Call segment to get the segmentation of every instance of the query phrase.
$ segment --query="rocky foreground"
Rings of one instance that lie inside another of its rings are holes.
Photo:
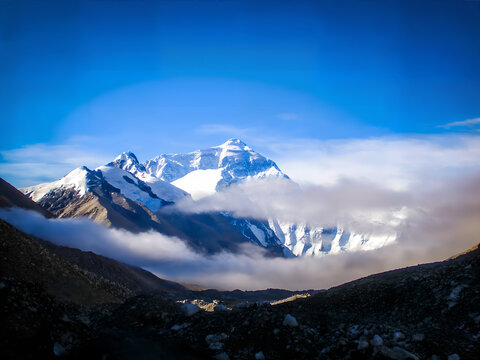
[[[287,301],[248,303],[244,301],[216,301],[178,302],[184,294],[157,291],[156,294],[122,293],[111,282],[90,278],[93,294],[102,294],[94,304],[77,301],[82,297],[75,296],[73,301],[67,301],[69,294],[62,293],[61,281],[74,280],[86,287],[85,275],[75,267],[68,276],[55,279],[53,293],[50,278],[42,282],[39,274],[30,281],[19,275],[24,273],[5,268],[12,251],[10,242],[12,227],[2,225],[2,270],[0,282],[0,359],[76,358],[81,359],[268,359],[446,359],[479,359],[480,350],[480,248],[476,248],[450,260],[393,271],[368,277],[309,296],[297,295]],[[20,256],[32,251],[25,247],[19,247]],[[55,266],[64,266],[54,255]],[[64,292],[73,291],[71,286],[65,285]],[[42,272],[49,265],[42,262]],[[22,238],[15,230],[17,242]],[[99,301],[111,297],[116,301]]]

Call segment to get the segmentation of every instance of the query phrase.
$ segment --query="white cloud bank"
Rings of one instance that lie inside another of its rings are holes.
[[[261,249],[252,245],[244,247],[239,255],[225,252],[209,256],[197,253],[187,247],[181,240],[152,232],[133,234],[122,230],[110,229],[83,219],[45,219],[36,214],[20,210],[0,211],[0,217],[26,232],[56,243],[91,251],[142,267],[170,279],[221,289],[256,289],[272,287],[292,289],[326,288],[370,274],[395,268],[444,259],[454,254],[469,248],[480,241],[480,176],[447,183],[440,191],[427,191],[409,202],[413,209],[408,218],[394,227],[399,235],[396,243],[377,250],[331,255],[319,258],[306,257],[290,259],[266,257]],[[398,201],[395,197],[385,202],[387,207]],[[382,203],[374,205],[381,207]]]
[[[471,174],[480,170],[480,135],[467,135],[445,134],[443,135],[429,135],[402,137],[382,137],[363,139],[343,139],[326,141],[307,139],[300,139],[285,142],[281,141],[271,142],[268,146],[270,157],[276,161],[280,168],[295,181],[303,184],[332,185],[345,178],[374,183],[381,186],[401,190],[412,189],[436,185],[443,180]]]
[[[151,232],[134,235],[123,230],[109,229],[84,219],[46,220],[35,214],[16,211],[1,211],[0,216],[26,232],[56,243],[91,251],[143,267],[170,279],[224,289],[255,289],[271,287],[294,289],[325,288],[377,272],[420,263],[444,259],[480,243],[480,137],[451,135],[410,139],[400,138],[396,139],[344,140],[321,142],[279,144],[283,155],[279,162],[280,167],[295,180],[304,180],[302,186],[283,181],[248,182],[232,187],[225,192],[193,202],[189,201],[178,205],[181,210],[191,212],[230,211],[237,215],[263,219],[271,217],[323,226],[340,222],[364,232],[374,232],[387,227],[398,234],[396,243],[377,250],[331,255],[319,258],[306,257],[290,259],[266,257],[259,247],[245,246],[240,254],[222,253],[211,256],[196,253],[178,239]]]

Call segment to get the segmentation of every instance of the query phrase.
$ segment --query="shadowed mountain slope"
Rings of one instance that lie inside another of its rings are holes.
[[[38,212],[48,218],[55,217],[51,213],[46,210],[41,206],[22,193],[9,183],[4,180],[5,179],[0,178],[0,208],[3,207],[5,208],[18,207],[28,210],[33,210]]]

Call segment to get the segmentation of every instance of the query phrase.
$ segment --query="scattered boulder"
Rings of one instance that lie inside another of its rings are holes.
[[[359,340],[358,343],[357,349],[359,350],[363,350],[368,348],[369,347],[369,343],[365,340]]]
[[[383,339],[378,335],[374,335],[374,336],[371,341],[372,346],[379,346],[383,345]]]
[[[188,316],[191,316],[196,313],[200,311],[200,307],[197,305],[186,302],[184,303],[183,303],[181,307],[183,312]]]
[[[265,357],[262,351],[258,352],[255,355],[255,360],[265,360]]]
[[[404,349],[399,347],[395,347],[391,348],[384,346],[382,346],[380,350],[381,354],[388,358],[388,359],[397,360],[419,360],[418,356]]]
[[[205,340],[211,350],[221,350],[224,346],[223,341],[229,337],[224,333],[220,333],[218,334],[211,334],[206,336]]]
[[[296,327],[298,326],[298,322],[297,322],[296,318],[289,314],[287,314],[284,319],[283,321],[283,325],[286,326],[292,327]]]

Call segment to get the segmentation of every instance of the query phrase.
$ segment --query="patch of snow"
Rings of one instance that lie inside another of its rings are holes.
[[[256,226],[252,224],[249,224],[249,227],[252,232],[259,242],[263,247],[267,247],[268,244],[267,243],[265,237],[265,233]]]

